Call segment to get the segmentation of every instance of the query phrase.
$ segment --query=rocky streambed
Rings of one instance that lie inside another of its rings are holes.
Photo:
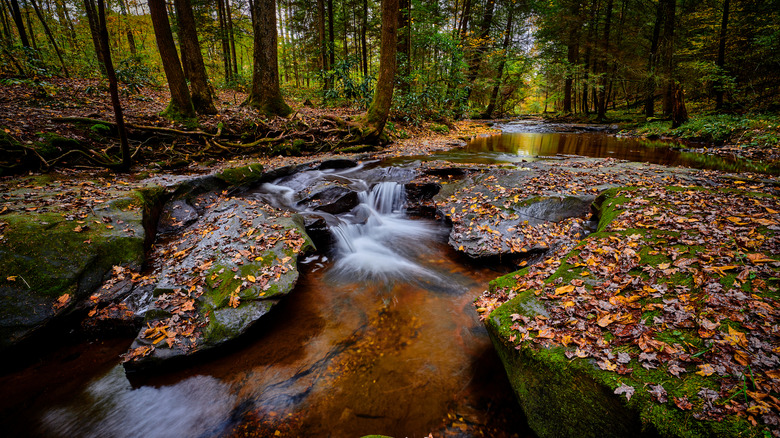
[[[403,233],[422,242],[429,233],[396,215],[403,211],[445,223],[448,244],[457,253],[483,264],[523,269],[495,280],[476,303],[530,426],[538,436],[624,436],[628,433],[668,436],[758,436],[775,431],[778,356],[776,331],[778,198],[774,177],[670,167],[602,158],[568,158],[509,164],[473,164],[425,159],[387,168],[379,163],[331,160],[264,172],[260,165],[238,168],[203,177],[152,178],[126,185],[98,179],[75,182],[49,176],[21,179],[4,196],[10,207],[0,215],[1,324],[5,352],[21,351],[54,330],[79,324],[92,333],[132,331],[136,339],[122,357],[126,370],[153,373],[205,356],[214,357],[264,319],[277,304],[288,300],[299,276],[301,255],[339,256],[329,280],[344,283],[359,278],[392,285],[396,275],[439,294],[460,288],[412,256],[425,251],[396,237]],[[371,349],[367,343],[353,353],[364,357]],[[416,338],[416,322],[406,340]]]

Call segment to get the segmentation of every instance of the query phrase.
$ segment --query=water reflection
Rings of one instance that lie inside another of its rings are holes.
[[[684,151],[686,145],[669,141],[655,141],[620,137],[600,132],[503,132],[496,135],[478,137],[470,141],[465,147],[432,154],[425,159],[438,159],[452,162],[488,164],[529,162],[544,159],[559,159],[571,156],[577,156],[597,158],[608,158],[673,166],[682,166],[694,168],[740,172],[779,173],[780,169],[762,163]]]
[[[217,434],[227,425],[226,419],[234,408],[236,397],[230,393],[229,386],[212,377],[196,376],[170,386],[132,388],[121,365],[117,365],[106,375],[93,381],[69,405],[50,409],[41,416],[41,429],[46,436],[76,437],[163,437],[178,436],[187,437],[210,436]]]

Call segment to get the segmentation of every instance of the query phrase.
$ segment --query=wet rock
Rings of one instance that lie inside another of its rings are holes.
[[[330,186],[309,196],[309,197],[300,202],[310,209],[321,211],[332,214],[338,214],[347,212],[351,210],[359,204],[358,194],[352,190],[342,186]]]
[[[0,218],[0,231],[2,242],[0,248],[0,350],[16,345],[42,329],[47,325],[68,315],[99,286],[115,264],[139,268],[144,260],[144,241],[146,236],[143,221],[147,198],[140,192],[131,192],[122,198],[96,206],[91,214],[81,220],[68,220],[60,212],[6,214]]]
[[[184,200],[180,199],[165,204],[162,211],[158,225],[158,233],[165,234],[174,233],[180,231],[198,219],[199,215],[195,208]]]
[[[350,168],[357,167],[358,163],[352,160],[346,159],[335,159],[331,160],[327,160],[321,163],[318,167],[319,170],[338,169],[345,169]]]
[[[291,291],[298,277],[297,255],[311,247],[311,241],[303,230],[303,222],[300,216],[290,214],[251,199],[235,198],[222,198],[193,224],[190,232],[159,251],[167,256],[165,264],[156,275],[159,281],[154,291],[155,301],[146,313],[145,323],[125,358],[125,368],[132,370],[151,368],[173,360],[180,360],[229,342],[243,334]]]
[[[412,204],[430,200],[441,190],[441,185],[437,183],[409,183],[405,185],[407,201]]]

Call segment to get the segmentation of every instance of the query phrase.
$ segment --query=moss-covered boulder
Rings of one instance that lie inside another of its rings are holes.
[[[0,328],[0,350],[16,345],[57,318],[68,314],[97,288],[115,264],[139,268],[144,260],[144,195],[139,192],[131,192],[113,201],[102,203],[86,211],[72,210],[63,211],[55,205],[44,207],[32,207],[0,216]],[[47,195],[56,199],[57,194],[52,192]]]
[[[291,291],[298,277],[297,256],[311,247],[311,242],[304,230],[301,218],[251,199],[237,198],[221,198],[176,240],[159,248],[156,257],[164,258],[166,263],[158,275],[159,282],[154,292],[155,299],[146,315],[145,324],[125,358],[125,368],[140,369],[158,366],[165,362],[176,361],[213,348],[235,339],[245,332]]]
[[[542,263],[495,280],[477,304],[531,428],[541,437],[577,436],[756,437],[779,433],[780,407],[775,400],[780,387],[780,342],[778,300],[780,265],[780,200],[764,187],[764,194],[740,189],[740,184],[730,187],[647,187],[610,190],[600,197],[600,230],[575,246],[562,248]]]

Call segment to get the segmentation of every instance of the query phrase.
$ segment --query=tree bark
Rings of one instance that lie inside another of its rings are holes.
[[[579,6],[579,2],[574,2],[572,6],[572,19],[576,21],[571,24],[567,45],[567,71],[564,84],[564,90],[563,111],[566,113],[572,113],[572,91],[574,70],[578,61],[579,49],[579,34],[581,23],[579,19],[580,11]]]
[[[601,58],[601,76],[599,79],[598,96],[597,117],[598,121],[603,122],[605,118],[606,112],[608,95],[607,92],[607,83],[608,63],[610,44],[610,31],[613,6],[613,0],[607,0],[607,4],[605,13],[606,15],[605,19],[603,43]]]
[[[126,31],[126,35],[128,43],[129,48],[132,56],[137,56],[137,50],[135,41],[133,33],[131,27],[129,26]],[[128,16],[127,8],[125,0],[119,0],[120,10],[127,22]]]
[[[368,8],[368,0],[363,0],[363,8],[361,20],[361,27],[360,31],[361,35],[361,53],[363,76],[366,77],[368,76],[367,32]]]
[[[335,61],[335,44],[334,21],[334,13],[333,0],[327,0],[328,16],[328,29],[329,33],[328,38],[328,53],[330,69],[334,67]]]
[[[497,79],[492,91],[489,103],[483,117],[488,119],[492,117],[496,106],[499,89],[501,85],[503,72],[508,56],[511,39],[514,9],[512,9],[512,5],[509,5],[509,10],[507,20],[507,24],[503,44],[503,49],[504,53],[498,67],[496,75]],[[571,98],[569,94],[569,112],[571,109]],[[571,90],[571,83],[569,83],[569,93]],[[564,100],[564,109],[567,103]],[[545,94],[547,94],[547,90],[545,90]],[[546,104],[546,96],[545,98],[545,106]]]
[[[243,104],[256,108],[261,112],[267,115],[287,116],[291,113],[291,109],[282,98],[279,85],[275,0],[255,0],[254,25],[254,54],[252,87],[249,95]]]
[[[664,3],[664,28],[662,42],[664,60],[663,64],[664,82],[664,97],[663,101],[664,115],[668,116],[672,114],[674,102],[674,40],[675,28],[676,6],[676,0],[662,0]]]
[[[377,82],[372,102],[367,111],[365,118],[365,122],[369,129],[365,141],[379,141],[388,117],[391,105],[397,64],[396,56],[397,46],[397,37],[399,6],[399,0],[382,0],[381,9],[382,24],[381,33],[381,43],[379,73]]]
[[[19,7],[18,0],[10,0],[11,10],[11,14],[16,25],[20,38],[23,47],[28,48],[30,47],[30,45],[25,28],[23,22],[20,9]]]
[[[195,112],[174,41],[164,0],[148,0],[149,9],[156,40],[171,95],[171,102],[163,114],[172,118],[184,117],[188,118],[195,117]]]
[[[724,0],[722,17],[717,56],[716,65],[718,68],[719,75],[723,75],[724,71],[723,69],[725,61],[725,51],[727,32],[729,14],[730,0]],[[719,110],[723,108],[724,89],[723,91],[724,84],[722,80],[718,80],[715,85],[716,109]]]
[[[99,28],[99,38],[100,46],[95,49],[102,53],[105,64],[112,104],[114,111],[116,124],[120,139],[120,145],[122,157],[121,170],[128,171],[131,166],[131,158],[121,103],[119,99],[118,87],[116,75],[111,58],[108,33],[106,25],[104,0],[98,0],[97,8]],[[89,3],[93,0],[87,0]]]
[[[323,81],[323,91],[330,89],[330,82],[327,73],[329,69],[328,45],[325,33],[325,4],[324,0],[317,0],[317,26],[319,42],[319,58]]]
[[[196,30],[194,15],[190,0],[174,0],[179,26],[179,39],[185,75],[190,81],[191,98],[195,111],[201,114],[213,114],[217,112],[213,102],[211,90],[208,84],[208,80]]]
[[[235,44],[235,36],[233,27],[232,12],[230,4],[230,0],[225,0],[225,12],[227,27],[228,37],[228,41],[230,48],[230,52],[231,62],[233,77],[236,78],[238,77],[238,67]]]
[[[223,66],[224,68],[225,82],[231,82],[232,78],[233,78],[232,73],[233,70],[231,65],[232,61],[230,53],[229,44],[227,37],[227,26],[225,9],[223,0],[217,0],[217,13],[219,25],[219,37],[222,48]],[[252,15],[253,23],[256,18],[254,14]]]
[[[645,116],[649,118],[654,116],[654,106],[656,86],[655,70],[658,60],[658,49],[661,25],[663,18],[663,1],[659,0],[656,10],[656,17],[653,30],[650,53],[648,59],[648,74],[645,86]]]
[[[410,12],[411,4],[410,0],[399,0],[399,15],[398,30],[399,34],[397,52],[400,76],[399,81],[399,87],[401,91],[408,93],[410,89],[409,77],[411,70],[411,61],[410,57],[411,53],[411,30]]]
[[[91,36],[93,41],[93,44],[96,49],[96,56],[99,68],[103,77],[107,74],[102,51],[97,49],[100,47],[99,26],[99,19],[96,7],[92,0],[84,0],[85,8],[86,13]]]

